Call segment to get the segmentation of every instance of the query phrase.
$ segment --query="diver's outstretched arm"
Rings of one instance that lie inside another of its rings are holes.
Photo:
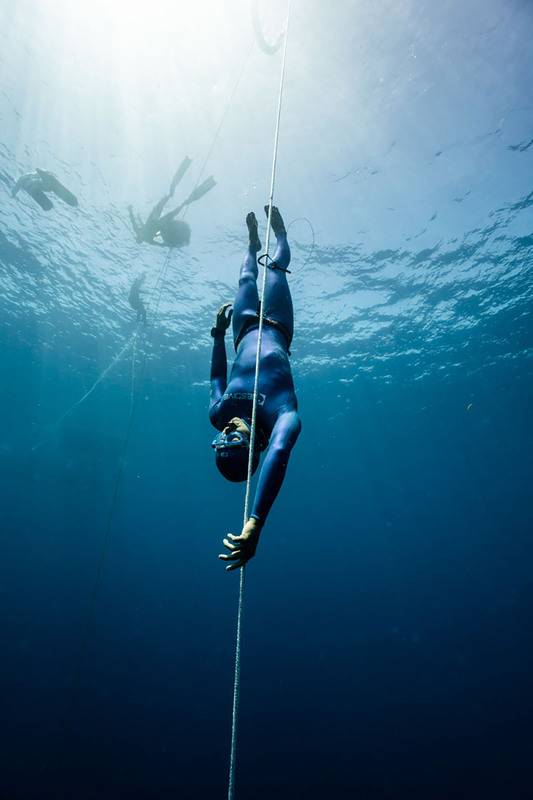
[[[15,185],[12,190],[12,197],[15,197],[21,187],[23,178],[19,178],[15,184]]]
[[[128,207],[128,212],[131,224],[135,234],[137,238],[142,234],[144,225],[140,227],[139,224],[140,216],[138,220],[133,213],[133,209],[130,204]]]
[[[227,360],[225,344],[225,333],[230,325],[233,312],[231,303],[225,303],[218,310],[215,326],[210,330],[213,337],[213,345],[210,380],[211,384],[211,392],[209,413],[211,422],[216,426],[215,422],[216,412],[216,406],[222,397],[227,387]]]
[[[284,479],[290,454],[301,431],[301,422],[297,412],[293,410],[280,414],[273,428],[268,449],[261,470],[258,482],[251,516],[263,524],[278,494]]]
[[[210,377],[211,388],[209,413],[211,422],[214,424],[214,415],[216,411],[216,406],[222,397],[227,387],[227,360],[224,334],[223,332],[214,336]]]
[[[219,554],[220,561],[230,561],[225,572],[230,572],[244,566],[255,554],[265,520],[280,489],[286,472],[290,454],[301,428],[300,419],[295,411],[288,411],[279,416],[273,430],[267,454],[259,477],[252,514],[245,523],[240,534],[229,533],[223,540],[224,546],[228,552]]]
[[[279,416],[272,433],[270,445],[259,478],[252,514],[244,525],[240,535],[228,534],[223,541],[224,546],[228,552],[218,555],[222,561],[230,562],[225,571],[232,571],[241,567],[254,556],[265,520],[283,482],[290,453],[301,430],[301,424],[296,410],[283,413]]]

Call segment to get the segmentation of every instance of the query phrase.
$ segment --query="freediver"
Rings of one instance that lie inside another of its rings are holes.
[[[146,323],[146,307],[140,295],[140,290],[144,283],[147,274],[143,272],[134,280],[129,293],[128,300],[131,308],[137,312],[137,322]]]
[[[272,206],[271,225],[277,240],[277,250],[267,268],[264,323],[260,361],[255,445],[251,472],[257,469],[261,451],[267,451],[260,473],[251,514],[239,535],[228,534],[223,542],[228,552],[219,556],[220,560],[232,562],[226,567],[228,571],[238,569],[254,556],[263,526],[284,479],[290,454],[301,430],[301,424],[297,409],[297,401],[289,360],[289,351],[294,329],[292,301],[286,273],[291,258],[285,226],[277,208]],[[240,271],[239,286],[234,304],[226,303],[218,311],[215,325],[210,332],[214,339],[211,366],[211,397],[209,413],[211,423],[220,431],[212,443],[215,453],[216,466],[225,478],[233,482],[246,481],[247,473],[258,328],[258,323],[257,253],[261,247],[256,216],[252,211],[245,217],[249,235],[249,247]],[[232,320],[236,355],[228,384],[227,379],[227,361],[224,336]]]
[[[78,207],[78,201],[76,196],[65,187],[54,174],[48,171],[37,168],[34,172],[30,172],[25,174],[18,179],[12,191],[12,197],[15,197],[19,190],[26,191],[44,211],[48,211],[53,208],[53,204],[46,193],[52,192],[67,204],[73,207]]]
[[[171,183],[169,190],[154,207],[144,223],[139,214],[135,213],[132,206],[128,206],[129,217],[137,243],[148,243],[154,245],[166,247],[182,247],[189,244],[191,232],[190,226],[184,221],[175,219],[184,207],[199,199],[217,184],[211,175],[191,193],[184,202],[166,214],[161,216],[164,207],[174,194],[176,188],[182,179],[192,162],[190,158],[186,157],[179,167]]]

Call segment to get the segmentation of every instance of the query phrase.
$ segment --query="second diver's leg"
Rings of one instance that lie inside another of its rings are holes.
[[[61,199],[70,206],[74,207],[78,207],[78,201],[75,195],[70,191],[54,176],[52,176],[52,186],[51,190]]]
[[[257,261],[257,253],[261,247],[258,234],[258,224],[254,213],[250,212],[246,218],[249,235],[249,245],[240,271],[239,286],[234,302],[232,319],[234,342],[239,338],[244,327],[257,318],[258,301],[259,301],[257,285],[258,270]]]
[[[50,211],[53,207],[53,203],[43,191],[38,188],[29,187],[26,191],[44,211]]]
[[[128,211],[130,222],[136,237],[140,236],[144,227],[144,225],[138,214],[137,216],[133,213],[133,208],[130,204],[128,207]]]
[[[169,190],[169,195],[173,196],[176,188],[181,181],[186,172],[191,165],[192,161],[187,155],[181,163],[176,172],[171,182]]]
[[[271,225],[276,237],[277,246],[273,259],[274,264],[283,269],[267,268],[265,315],[275,320],[282,325],[289,339],[289,345],[292,340],[294,329],[293,304],[285,270],[289,267],[291,255],[284,223],[280,213],[276,206],[272,206]],[[264,209],[268,217],[268,205]]]
[[[52,192],[69,205],[74,207],[78,206],[78,201],[75,195],[64,186],[55,175],[47,170],[42,170],[37,167],[36,171],[40,177],[41,181],[41,187],[44,192]]]

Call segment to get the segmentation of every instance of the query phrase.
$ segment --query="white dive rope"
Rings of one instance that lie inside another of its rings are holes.
[[[239,707],[241,639],[244,600],[245,570],[244,565],[240,570],[240,576],[235,653],[234,681],[230,759],[228,789],[228,800],[234,800],[237,741],[237,728]],[[252,408],[251,425],[246,489],[244,504],[243,527],[249,519],[250,493],[253,457],[255,442],[260,359],[262,340],[264,313],[264,302],[268,256],[266,257],[261,287],[259,321]],[[265,250],[267,256],[269,252],[272,209],[275,182],[280,124],[284,82],[291,0],[288,0],[283,55],[278,100],[269,198]]]

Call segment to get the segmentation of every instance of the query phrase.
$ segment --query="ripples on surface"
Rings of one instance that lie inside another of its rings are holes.
[[[527,8],[518,14],[499,7],[477,16],[456,3],[415,15],[410,3],[384,4],[371,9],[347,2],[330,21],[296,8],[283,122],[277,198],[288,220],[309,215],[316,231],[315,249],[305,222],[291,229],[296,334],[293,349],[295,373],[313,374],[334,366],[341,381],[351,381],[363,373],[381,380],[419,379],[428,374],[478,369],[499,359],[525,357],[530,344],[531,204],[527,176],[533,154],[531,112],[522,95],[530,66]],[[134,244],[125,209],[130,200],[144,217],[168,184],[169,170],[189,151],[197,168],[208,150],[250,43],[245,3],[238,26],[219,13],[221,51],[205,47],[197,60],[194,42],[182,35],[178,54],[171,37],[161,37],[155,63],[157,86],[146,62],[114,74],[113,46],[96,57],[89,47],[103,37],[92,14],[86,46],[55,12],[27,2],[5,13],[0,61],[5,77],[0,106],[6,141],[0,146],[0,310],[4,324],[14,337],[59,355],[66,365],[87,359],[102,370],[130,336],[135,323],[126,298],[133,279],[142,270],[147,270],[147,296],[156,285],[166,257],[165,249]],[[169,375],[185,361],[195,381],[207,378],[212,317],[219,304],[233,297],[245,242],[244,214],[251,206],[259,213],[270,164],[272,128],[263,121],[273,115],[278,75],[275,62],[253,55],[207,170],[217,177],[218,188],[190,210],[191,246],[171,253],[156,318],[150,317],[149,347]],[[80,198],[79,210],[57,203],[46,215],[22,192],[15,201],[9,196],[15,178],[36,165],[53,169]],[[71,109],[79,105],[84,113],[78,119]]]
[[[434,369],[449,370],[455,366],[480,367],[484,361],[525,354],[531,301],[531,275],[532,235],[513,235],[513,228],[531,213],[532,193],[492,212],[486,226],[424,249],[366,250],[364,243],[340,245],[317,241],[315,248],[298,240],[298,230],[292,234],[293,270],[291,280],[297,324],[294,352],[298,371],[309,373],[333,364],[342,368],[343,380],[352,380],[361,368],[380,376],[401,372],[408,377],[420,377]],[[148,272],[146,296],[154,309],[167,250],[146,245],[139,247],[127,235],[124,210],[113,206],[73,210],[56,203],[54,211],[46,216],[25,196],[12,201],[9,194],[12,178],[21,171],[4,146],[1,155],[2,228],[0,238],[1,295],[3,323],[23,336],[38,330],[44,346],[69,349],[72,331],[79,339],[101,337],[108,349],[119,348],[133,326],[133,313],[127,303],[128,290],[135,275],[143,268]],[[193,225],[193,239],[188,249],[171,251],[154,327],[158,329],[159,357],[164,358],[165,351],[195,350],[206,371],[210,344],[208,333],[217,304],[233,296],[244,243],[244,225],[207,242]],[[74,186],[75,175],[70,175],[66,185]],[[473,363],[472,352],[482,361]]]

